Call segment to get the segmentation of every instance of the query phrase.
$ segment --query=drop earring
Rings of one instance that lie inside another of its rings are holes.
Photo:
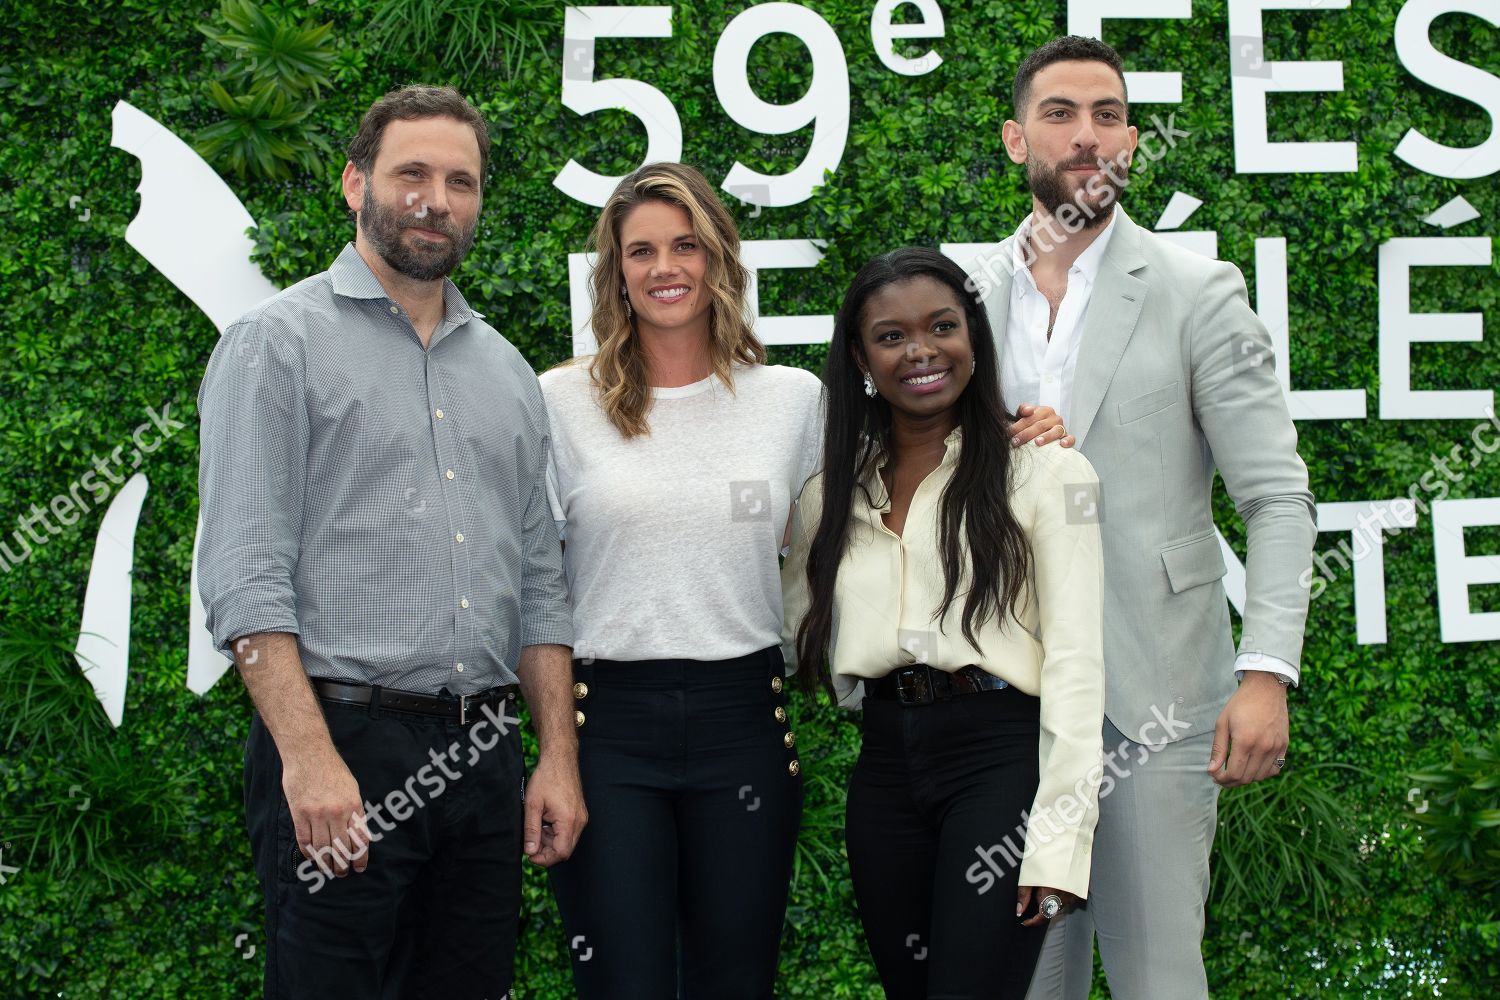
[[[869,372],[865,372],[863,378],[863,387],[865,395],[869,397],[874,397],[877,393],[876,389],[871,376]]]
[[[633,311],[629,299],[626,287],[622,283],[620,291],[621,297],[624,301],[627,314],[627,318],[633,318]]]

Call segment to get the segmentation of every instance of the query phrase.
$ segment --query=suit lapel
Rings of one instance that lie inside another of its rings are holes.
[[[1133,274],[1147,264],[1140,250],[1141,232],[1121,208],[1117,213],[1109,245],[1101,262],[1095,286],[1091,294],[1080,338],[1067,430],[1077,438],[1077,447],[1082,447],[1136,326],[1148,289],[1147,283]]]

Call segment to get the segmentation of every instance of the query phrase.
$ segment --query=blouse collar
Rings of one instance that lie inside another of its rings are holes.
[[[868,505],[871,513],[888,513],[892,502],[886,492],[884,482],[879,474],[888,463],[888,454],[883,451],[877,455],[870,474],[864,485],[869,494],[880,506]],[[950,470],[957,462],[962,440],[962,426],[957,426],[944,437],[945,454],[938,467],[939,470]],[[857,505],[861,508],[868,506],[861,502]]]

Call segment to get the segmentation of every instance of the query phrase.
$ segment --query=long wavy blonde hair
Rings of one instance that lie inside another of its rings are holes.
[[[623,259],[620,236],[623,220],[634,208],[653,200],[682,207],[689,214],[695,236],[707,259],[704,281],[710,296],[710,359],[713,373],[733,392],[732,365],[766,363],[766,350],[755,334],[746,296],[750,275],[739,259],[740,241],[734,221],[703,175],[695,168],[673,162],[645,165],[622,179],[608,200],[590,236],[590,249],[598,256],[591,275],[592,328],[599,345],[588,369],[608,419],[626,439],[650,433],[647,417],[652,398],[644,352],[622,291]]]

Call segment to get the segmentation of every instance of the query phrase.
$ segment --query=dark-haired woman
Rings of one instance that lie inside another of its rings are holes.
[[[857,274],[836,318],[825,381],[829,396],[823,472],[808,481],[793,517],[792,548],[783,570],[788,658],[806,666],[800,682],[811,688],[820,676],[843,705],[863,704],[863,744],[847,793],[846,843],[861,921],[888,998],[1023,998],[1033,973],[1047,919],[1086,896],[1101,763],[1103,681],[1098,478],[1083,455],[1065,448],[1011,448],[991,331],[958,266],[935,251],[909,247],[874,258]]]

